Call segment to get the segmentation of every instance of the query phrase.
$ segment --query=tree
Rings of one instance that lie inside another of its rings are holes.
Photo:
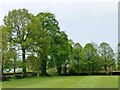
[[[100,57],[102,57],[104,61],[104,66],[103,66],[106,73],[108,72],[108,68],[109,68],[113,65],[115,65],[115,58],[114,60],[115,56],[115,55],[112,49],[109,45],[110,44],[105,43],[107,42],[102,42],[99,47],[99,53]]]
[[[55,61],[56,60],[58,60],[58,54],[57,56],[58,52],[57,52],[59,45],[60,44],[56,42],[59,42],[58,38],[59,32],[60,34],[60,29],[58,25],[58,22],[55,17],[54,14],[47,12],[42,12],[36,15],[36,17],[40,19],[39,20],[42,24],[42,28],[46,30],[47,30],[47,34],[50,38],[51,39],[50,46],[50,51],[48,53],[48,57],[46,58],[47,60],[52,62],[53,63],[54,62],[54,66],[55,64],[54,60]],[[46,60],[44,64],[48,63],[46,62]],[[43,66],[46,67],[46,65]],[[48,58],[49,56],[49,60]]]
[[[54,64],[57,70],[57,74],[60,75],[61,75],[62,67],[62,65],[65,65],[65,63],[68,58],[68,39],[66,34],[64,33],[66,32],[61,31],[57,32],[57,33],[54,39],[54,45],[57,45],[51,48],[52,50],[52,54],[50,54],[50,60],[51,58],[54,62]],[[66,73],[66,70],[65,71]]]
[[[117,55],[118,61],[118,71],[120,71],[120,43],[118,43],[118,57]]]
[[[90,44],[92,44],[95,50],[94,55],[94,61],[93,68],[94,66],[93,70],[94,69],[93,71],[96,73],[100,72],[102,68],[101,69],[102,63],[102,59],[103,58],[99,57],[98,52],[98,47],[99,47],[97,43],[93,42]]]
[[[34,17],[35,18],[31,21],[32,22],[28,24],[27,28],[32,31],[33,31],[30,36],[31,38],[32,45],[31,45],[30,49],[32,49],[32,52],[35,52],[37,56],[37,60],[36,58],[38,65],[37,63],[37,68],[38,74],[39,76],[41,70],[41,75],[47,75],[46,69],[48,56],[49,51],[50,47],[50,40],[51,42],[50,38],[47,33],[48,33],[48,30],[44,28],[43,29],[43,25],[42,22],[41,22],[39,17],[38,16]]]
[[[67,47],[63,50],[66,52],[66,55],[64,55],[66,58],[63,63],[63,73],[66,74],[67,72],[67,66],[71,65],[70,64],[70,61],[73,55],[72,56],[73,52],[73,49],[72,44],[73,46],[73,41],[71,39],[66,41],[67,45],[64,46]]]
[[[61,31],[56,38],[57,40],[56,39],[57,43],[56,41],[57,47],[56,45],[57,52],[56,56],[58,57],[55,59],[55,64],[57,68],[57,71],[58,75],[61,75],[62,66],[63,64],[64,70],[63,70],[65,75],[66,71],[66,65],[68,61],[69,49],[67,48],[69,48],[68,44],[68,40],[67,36],[65,32]]]
[[[4,26],[0,26],[0,33],[1,31],[0,35],[1,39],[0,37],[1,47],[0,49],[2,58],[1,61],[2,59],[1,63],[2,61],[2,68],[1,66],[2,71],[2,75],[4,71],[8,69],[9,71],[11,67],[11,62],[10,61],[7,57],[8,45],[8,41],[7,43],[8,39],[7,36],[8,38],[8,33],[5,28]]]
[[[86,60],[85,63],[87,67],[86,69],[89,74],[94,73],[95,67],[95,55],[96,51],[94,47],[91,43],[87,43],[84,48],[83,55],[84,53],[83,57],[84,55],[84,60]]]
[[[23,65],[22,69],[23,73],[23,76],[26,76],[26,51],[30,44],[29,39],[29,35],[31,34],[29,29],[26,29],[27,23],[28,25],[29,21],[30,23],[33,17],[34,16],[27,11],[29,10],[23,9],[17,9],[19,10],[15,10],[9,11],[8,15],[4,17],[4,23],[5,27],[9,33],[8,38],[9,38],[9,42],[12,42],[14,44],[14,48],[20,51],[22,51],[22,57]]]
[[[80,70],[80,62],[82,61],[79,61],[83,58],[82,57],[81,53],[83,48],[82,47],[79,43],[75,43],[73,47],[73,59],[75,62],[75,63],[74,67],[77,73],[79,74]]]

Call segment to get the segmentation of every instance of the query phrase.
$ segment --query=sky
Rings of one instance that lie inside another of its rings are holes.
[[[2,21],[5,15],[7,15],[8,11],[15,9],[25,8],[29,10],[29,12],[34,13],[32,14],[36,15],[41,12],[50,12],[54,14],[55,14],[57,20],[58,20],[61,31],[65,31],[68,35],[68,37],[74,41],[80,43],[84,48],[85,44],[86,44],[90,42],[94,42],[98,44],[98,45],[103,42],[107,42],[115,51],[117,51],[118,35],[118,1],[116,0],[1,0],[0,3],[0,25],[3,24],[3,21]]]

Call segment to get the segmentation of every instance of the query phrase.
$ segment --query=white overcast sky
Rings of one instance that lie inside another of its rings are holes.
[[[54,15],[55,13],[56,18],[59,22],[59,27],[60,25],[61,30],[65,31],[68,35],[74,42],[79,42],[83,47],[86,43],[93,42],[94,42],[98,44],[98,46],[101,42],[105,42],[109,43],[112,48],[116,51],[117,51],[118,35],[118,1],[116,0],[1,0],[0,3],[0,25],[3,24],[2,18],[8,13],[8,11],[15,9],[24,8],[28,9],[29,11],[30,12],[36,15],[37,13],[45,11],[52,12]]]

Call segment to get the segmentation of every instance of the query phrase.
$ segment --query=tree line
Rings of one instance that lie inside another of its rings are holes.
[[[1,40],[2,47],[0,48],[2,56],[2,75],[5,71],[9,72],[13,69],[14,71],[14,75],[16,72],[16,68],[22,68],[23,77],[24,76],[26,76],[28,71],[36,72],[38,76],[41,75],[47,75],[50,73],[54,73],[58,75],[72,73],[80,74],[81,73],[87,73],[89,74],[100,73],[104,72],[107,73],[118,70],[118,64],[116,56],[113,49],[111,48],[109,44],[105,42],[100,42],[102,43],[98,46],[97,44],[93,43],[88,43],[83,47],[78,43],[73,42],[72,40],[68,38],[68,36],[65,32],[60,30],[59,24],[57,20],[56,19],[55,15],[49,12],[41,12],[36,15],[34,15],[27,10],[25,9],[17,9],[19,10],[14,9],[14,10],[8,12],[8,14],[4,17],[3,22],[4,20],[4,24],[0,26],[1,36]]]

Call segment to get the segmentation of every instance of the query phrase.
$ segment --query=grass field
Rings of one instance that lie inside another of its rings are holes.
[[[56,77],[58,76],[55,76],[51,77],[38,77],[30,78],[18,79],[14,79],[9,81],[5,81],[2,83],[2,87],[5,88],[117,88],[118,86],[118,76],[62,76]]]

